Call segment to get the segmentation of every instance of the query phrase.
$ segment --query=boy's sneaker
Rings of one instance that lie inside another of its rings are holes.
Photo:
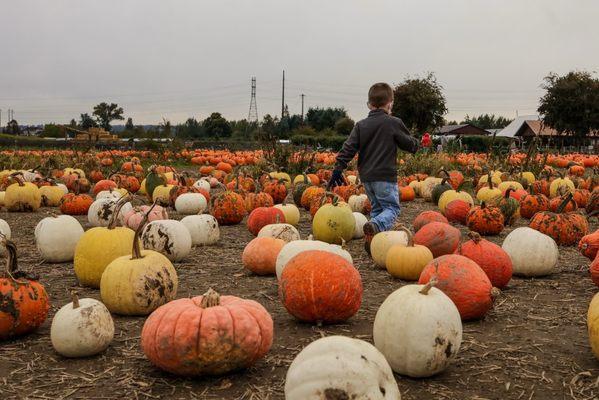
[[[370,244],[373,238],[379,231],[378,227],[373,223],[372,222],[368,222],[364,225],[363,230],[365,236],[364,237],[364,248],[368,255],[371,255],[370,250]]]

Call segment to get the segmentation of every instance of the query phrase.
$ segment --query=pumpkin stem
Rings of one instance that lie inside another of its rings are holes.
[[[33,274],[31,276],[27,273],[18,270],[17,248],[14,242],[8,240],[4,234],[0,233],[0,241],[2,245],[6,248],[7,253],[6,262],[6,266],[5,271],[7,276],[13,281],[20,284],[26,284],[28,281],[21,281],[16,278],[24,277],[29,280],[38,280],[37,276]]]
[[[79,308],[80,306],[79,299],[77,291],[73,290],[71,292],[73,307],[73,309]]]
[[[406,233],[408,239],[407,246],[408,247],[413,247],[414,245],[413,235],[411,231],[404,225],[400,225],[397,229]]]
[[[129,194],[120,198],[117,202],[114,208],[113,213],[109,221],[107,229],[114,229],[116,226],[118,221],[118,217],[122,208],[130,199],[130,198]]]
[[[488,185],[490,189],[493,189],[492,175],[490,170],[487,176],[488,176]]]
[[[149,215],[157,204],[156,200],[145,214],[143,218],[135,232],[133,243],[132,252],[132,259],[138,259],[142,258],[141,249],[140,242],[139,244],[139,239],[143,230],[144,229],[149,217]]]
[[[205,309],[206,308],[212,307],[220,305],[220,295],[216,291],[211,288],[202,296],[202,298],[200,306],[201,307]]]
[[[564,195],[564,200],[561,202],[556,211],[557,215],[558,214],[562,213],[567,205],[570,201],[573,201],[573,196],[571,192],[569,192],[565,197]]]
[[[506,199],[510,198],[510,195],[513,190],[514,192],[514,189],[512,187],[508,187],[508,188],[505,193],[504,198]]]
[[[419,293],[424,295],[428,295],[430,289],[436,285],[438,281],[436,275],[434,275],[429,281],[419,292]]]
[[[471,240],[477,244],[482,240],[482,238],[479,233],[472,231],[471,230],[468,234],[468,236]]]

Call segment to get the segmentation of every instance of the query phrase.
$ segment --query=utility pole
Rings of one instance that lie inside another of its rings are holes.
[[[281,120],[283,120],[285,112],[285,72],[283,69],[282,84],[282,96],[281,115]]]
[[[304,121],[304,102],[305,94],[301,94],[301,116],[302,124]]]

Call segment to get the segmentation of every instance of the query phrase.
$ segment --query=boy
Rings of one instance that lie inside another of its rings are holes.
[[[349,137],[338,154],[335,168],[329,182],[330,188],[343,184],[344,180],[342,173],[354,156],[358,152],[358,170],[372,208],[370,221],[364,225],[364,231],[367,251],[370,240],[376,233],[391,230],[400,213],[400,209],[397,178],[397,148],[413,153],[418,150],[418,141],[410,135],[408,130],[400,119],[390,115],[393,102],[393,90],[387,83],[376,83],[370,89],[368,95],[368,107],[370,111],[367,118],[356,123]]]

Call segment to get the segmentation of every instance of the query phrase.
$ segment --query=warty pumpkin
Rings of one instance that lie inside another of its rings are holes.
[[[496,295],[489,279],[483,270],[473,261],[463,256],[455,254],[450,254],[439,257],[431,261],[423,270],[418,283],[425,284],[435,277],[437,280],[436,287],[444,292],[455,304],[460,314],[462,320],[468,320],[482,318],[491,308],[493,304],[493,296]]]
[[[586,235],[582,237],[578,244],[579,251],[583,255],[591,260],[595,259],[599,250],[599,229],[594,232]]]
[[[478,233],[474,232],[469,233],[470,240],[460,244],[455,253],[466,257],[476,262],[487,275],[492,285],[500,289],[504,288],[511,279],[513,267],[512,261],[509,255],[501,247],[494,243],[482,238]]]
[[[545,211],[549,210],[549,199],[545,195],[541,193],[537,194],[532,193],[522,197],[520,201],[520,213],[522,217],[530,219],[538,212]]]
[[[472,207],[468,214],[466,221],[466,226],[471,230],[483,235],[497,235],[504,229],[504,217],[500,209],[494,206],[487,206],[485,202],[482,202],[480,206]]]
[[[566,204],[570,202],[572,198],[571,192],[564,199],[555,213],[548,211],[539,212],[534,215],[529,225],[532,228],[552,237],[558,244],[567,246],[576,244],[582,237],[588,233],[588,223],[585,217],[575,212],[563,213]]]
[[[243,197],[235,192],[229,191],[225,191],[213,196],[211,204],[211,213],[217,220],[220,225],[234,225],[240,223],[246,214],[246,211]]]
[[[416,378],[428,377],[439,373],[446,369],[458,353],[461,345],[462,337],[462,325],[459,311],[449,297],[442,291],[433,287],[437,280],[433,278],[425,285],[406,285],[390,294],[381,305],[378,310],[374,321],[373,332],[374,343],[377,349],[385,356],[394,372]]]
[[[46,320],[49,308],[49,300],[44,286],[39,283],[37,276],[28,274],[18,270],[17,249],[15,244],[3,236],[1,240],[7,254],[5,271],[0,274],[0,340],[6,339],[29,333],[37,329]]]
[[[141,332],[141,346],[144,353],[151,363],[163,370],[177,375],[190,376],[218,375],[248,367],[267,354],[273,342],[273,321],[268,312],[257,302],[232,296],[221,296],[211,289],[203,295],[175,300],[156,309],[147,319]]]
[[[344,321],[353,316],[359,309],[361,304],[363,291],[361,278],[359,272],[344,258],[326,251],[312,250],[299,253],[285,265],[279,283],[279,296],[284,306],[290,314],[302,321],[309,322],[335,323]]]

